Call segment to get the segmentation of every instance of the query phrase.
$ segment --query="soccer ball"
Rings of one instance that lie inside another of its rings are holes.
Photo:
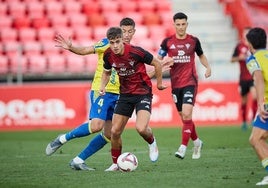
[[[133,171],[138,167],[138,162],[137,158],[134,154],[129,152],[124,152],[126,153],[123,153],[119,156],[117,160],[117,164],[120,170],[124,172],[128,172]]]

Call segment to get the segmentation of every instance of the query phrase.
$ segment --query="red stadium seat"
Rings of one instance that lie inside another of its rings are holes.
[[[85,26],[88,24],[88,18],[85,14],[79,13],[71,13],[73,14],[69,14],[67,15],[69,20],[70,26],[74,28],[76,27]]]
[[[161,19],[159,15],[153,12],[147,12],[143,14],[143,21],[144,25],[148,25],[146,26],[153,25],[160,25],[161,23]]]
[[[50,27],[50,20],[45,17],[41,18],[33,18],[32,21],[32,28],[33,26],[36,30],[37,29],[43,28]]]
[[[30,27],[31,23],[30,19],[27,17],[18,17],[14,19],[13,26],[17,29],[26,28]]]
[[[110,3],[105,0],[99,0],[100,6],[100,11],[103,13],[115,13],[119,11],[119,3],[116,1],[112,1],[114,2]]]
[[[155,5],[156,11],[160,14],[161,14],[168,11],[171,12],[172,12],[172,8],[171,1],[155,1]]]
[[[42,45],[43,49],[42,47],[42,53],[47,56],[53,55],[57,55],[61,53],[62,52],[61,48],[57,47],[55,47],[56,43],[52,41],[48,41],[50,42],[44,42]]]
[[[36,39],[36,30],[33,28],[20,28],[22,29],[18,30],[18,33],[19,41],[24,42],[35,41]]]
[[[83,26],[77,26],[79,27],[75,27],[74,30],[74,36],[75,40],[79,41],[90,40],[93,38],[93,31],[91,27]]]
[[[123,1],[119,1],[119,11],[124,14],[130,12],[136,12],[137,10],[137,3],[133,1],[127,1],[129,2]]]
[[[92,27],[95,27],[102,26],[106,25],[106,21],[104,16],[102,14],[94,13],[90,14],[92,15],[88,15],[88,25]]]
[[[42,50],[42,46],[40,42],[34,41],[28,41],[24,43],[23,47],[23,51],[24,55],[29,56],[33,55],[37,55],[41,54]]]
[[[167,35],[167,32],[165,27],[162,26],[164,25],[150,25],[152,26],[148,26],[149,33],[149,37],[155,41],[163,40]]]
[[[125,12],[125,14],[123,14],[124,17],[128,17],[133,19],[135,21],[136,25],[142,25],[143,23],[143,15],[138,12],[134,11],[136,12]]]
[[[87,1],[83,3],[82,6],[82,12],[89,16],[91,16],[93,14],[100,14],[101,7],[100,7],[99,3],[94,1],[95,2],[89,1]]]
[[[30,55],[32,56],[28,56],[29,66],[29,73],[43,73],[47,72],[47,60],[45,56],[41,55]]]
[[[9,72],[9,64],[8,57],[6,56],[0,55],[0,74],[5,74]]]
[[[141,40],[146,39],[149,37],[149,31],[147,27],[146,26],[138,25],[136,27],[136,31],[134,36],[135,40],[136,38]]]
[[[67,54],[67,72],[74,73],[78,73],[85,72],[85,58],[83,56],[79,56],[75,54],[70,54],[70,52],[68,56]]]
[[[138,12],[142,13],[142,14],[146,12],[155,12],[156,7],[155,6],[155,2],[153,1],[137,1],[137,6]]]
[[[15,18],[25,18],[26,16],[26,4],[18,1],[11,1],[13,2],[8,2],[8,11],[9,15],[10,15]]]
[[[0,6],[0,17],[4,16],[4,17],[8,15],[8,4],[6,3],[1,3]]]
[[[55,36],[55,32],[53,28],[47,27],[49,28],[42,28],[38,30],[37,31],[37,37],[38,41],[43,42],[50,42],[54,41]]]
[[[27,3],[27,8],[28,16],[31,18],[43,18],[45,14],[45,5],[41,2],[34,1],[32,2]]]
[[[74,1],[66,1],[65,3],[64,1],[64,6],[63,11],[64,9],[65,14],[76,14],[81,13],[82,9],[82,4],[81,6],[80,2]]]
[[[0,15],[0,21],[1,19],[0,24],[0,29],[7,28],[8,28],[12,27],[13,21],[13,19],[7,15],[3,16],[4,15]]]
[[[67,16],[61,15],[54,16],[56,15],[52,16],[50,16],[50,19],[51,27],[67,27],[69,23],[69,20]]]
[[[106,23],[109,27],[112,26],[119,26],[120,22],[124,16],[123,15],[123,14],[116,12],[105,12],[103,13],[106,21]]]
[[[108,28],[105,26],[98,26],[100,27],[95,27],[93,31],[93,37],[95,41],[98,41],[104,38],[106,38],[106,33]]]
[[[17,30],[12,28],[4,28],[0,30],[1,41],[3,42],[16,41],[18,36]]]
[[[28,62],[26,57],[24,56],[11,56],[10,58],[9,56],[10,68],[11,73],[26,73],[28,70]]]
[[[90,73],[95,73],[97,66],[98,57],[97,54],[92,54],[90,55],[89,55],[85,57],[86,59],[86,71],[88,71]]]
[[[71,37],[72,39],[74,36],[74,29],[72,27],[68,27],[60,26],[59,27],[55,27],[54,29],[56,34],[60,34],[64,37],[67,38]]]
[[[65,62],[66,64],[65,57],[63,55],[57,54],[52,55],[52,54],[48,56],[47,55],[48,68],[48,72],[53,73],[65,73],[66,69],[66,67]]]
[[[2,43],[4,47],[4,52],[8,57],[17,56],[20,54],[22,54],[22,48],[20,44],[16,41],[6,41]]]
[[[45,3],[45,11],[48,16],[48,17],[56,19],[57,18],[58,20],[59,16],[54,16],[57,15],[61,15],[63,14],[63,4],[61,2],[57,1],[53,0],[55,1],[50,1]],[[64,16],[60,16],[62,17]]]

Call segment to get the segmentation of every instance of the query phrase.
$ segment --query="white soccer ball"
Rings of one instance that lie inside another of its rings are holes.
[[[138,166],[138,160],[136,156],[132,153],[128,152],[124,152],[126,153],[123,153],[118,157],[117,162],[118,166],[121,171],[126,172],[134,171]]]

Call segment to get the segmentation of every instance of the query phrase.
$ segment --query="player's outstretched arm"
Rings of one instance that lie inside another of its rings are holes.
[[[95,50],[93,46],[83,47],[79,47],[73,46],[71,38],[65,39],[62,35],[58,34],[57,34],[55,38],[56,45],[54,46],[62,48],[66,50],[68,50],[76,54],[81,55],[85,55],[92,54],[96,51]]]

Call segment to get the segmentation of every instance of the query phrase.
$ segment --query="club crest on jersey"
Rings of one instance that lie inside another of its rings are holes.
[[[134,60],[130,60],[129,64],[132,66],[134,65],[135,61]]]
[[[184,45],[187,47],[185,48],[189,49],[191,45],[188,43]]]

